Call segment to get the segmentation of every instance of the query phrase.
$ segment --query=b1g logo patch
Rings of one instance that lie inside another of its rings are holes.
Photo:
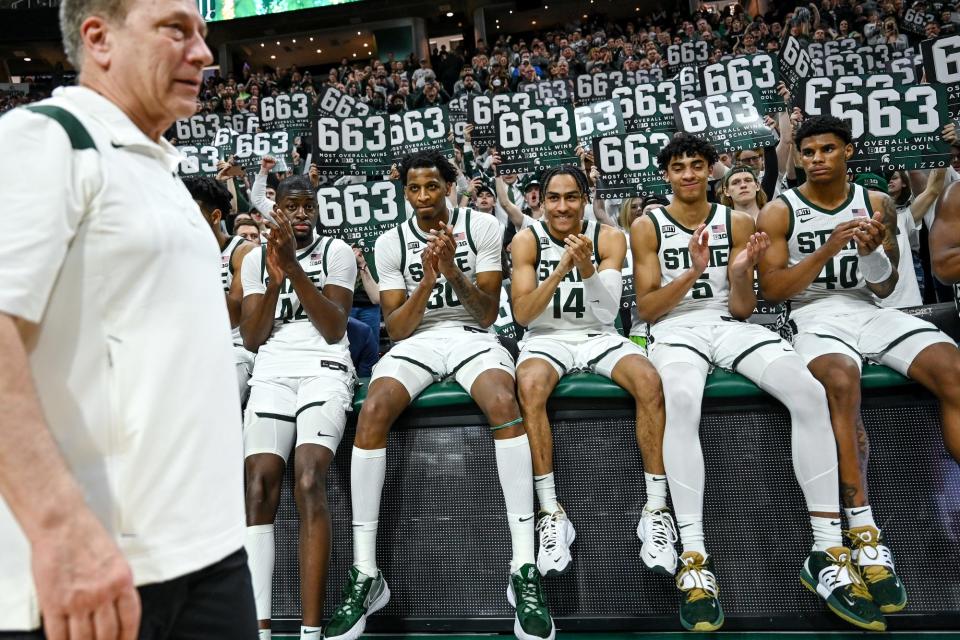
[[[322,252],[315,252],[310,255],[310,265],[313,266],[321,264],[322,260]]]
[[[407,249],[413,251],[417,251],[420,247],[420,242],[418,241],[412,241],[407,243]]]
[[[727,229],[725,224],[717,224],[715,225],[711,225],[711,234],[713,238],[720,239],[727,239]]]
[[[810,219],[813,215],[812,209],[804,207],[796,210],[796,214],[797,218],[800,222],[805,222]]]
[[[540,243],[541,247],[548,247],[550,243],[549,238],[545,237],[541,237],[540,239]]]

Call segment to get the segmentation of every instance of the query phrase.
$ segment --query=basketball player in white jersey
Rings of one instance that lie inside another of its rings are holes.
[[[221,278],[233,335],[234,353],[241,404],[246,401],[249,390],[248,382],[253,369],[254,355],[245,349],[239,330],[242,295],[241,278],[235,277],[240,271],[243,259],[255,246],[239,236],[229,236],[224,233],[221,221],[231,210],[231,194],[221,183],[210,177],[186,177],[183,181],[192,197],[197,203],[204,218],[210,227],[221,250]]]
[[[675,549],[676,532],[666,503],[667,485],[661,454],[664,417],[659,377],[640,346],[618,334],[614,324],[618,314],[622,290],[622,267],[626,253],[625,237],[617,228],[582,219],[589,192],[587,177],[578,167],[565,166],[546,170],[541,178],[545,194],[545,216],[514,237],[512,252],[514,269],[512,279],[513,313],[516,321],[527,328],[518,361],[517,381],[520,401],[533,455],[534,484],[540,505],[537,527],[541,543],[536,564],[543,575],[561,574],[569,569],[575,530],[557,498],[553,467],[552,438],[545,403],[562,377],[573,370],[587,370],[606,376],[631,393],[636,402],[636,436],[643,462],[647,499],[638,528],[642,543],[641,558],[650,569],[673,576],[677,561]]]
[[[488,419],[493,434],[499,478],[504,495],[513,549],[507,596],[516,609],[514,632],[521,640],[553,639],[556,631],[546,606],[534,557],[533,487],[529,445],[514,392],[514,362],[490,328],[498,314],[502,276],[500,227],[495,217],[468,209],[448,209],[447,198],[455,187],[456,169],[441,153],[431,150],[408,155],[401,161],[399,170],[408,203],[415,209],[415,216],[378,237],[375,250],[382,310],[386,328],[395,344],[374,368],[367,396],[359,416],[351,464],[351,488],[354,546],[354,560],[342,605],[336,610],[326,628],[326,640],[352,640],[362,635],[368,615],[384,607],[391,594],[376,562],[376,541],[381,494],[385,479],[387,438],[391,425],[417,395],[433,382],[452,376],[468,392]]]
[[[865,579],[870,593],[882,612],[900,611],[906,604],[908,594],[894,572],[893,560],[874,520],[868,500],[866,477],[869,445],[860,414],[860,373],[864,358],[883,364],[921,383],[940,399],[945,442],[954,459],[960,459],[960,353],[951,339],[929,323],[895,309],[880,309],[872,294],[882,299],[893,292],[898,278],[897,212],[891,197],[847,182],[847,162],[854,153],[849,125],[833,116],[818,116],[805,121],[796,132],[796,141],[807,182],[782,194],[763,209],[758,220],[759,229],[767,233],[772,244],[759,264],[760,286],[769,301],[790,301],[790,321],[795,327],[794,347],[826,390],[839,455],[841,492],[852,543],[852,557]]]
[[[706,377],[713,366],[741,373],[786,406],[791,415],[793,467],[809,512],[814,544],[801,575],[813,561],[830,567],[830,576],[845,574],[843,561],[828,552],[843,547],[836,485],[837,465],[825,393],[790,345],[764,327],[744,322],[755,309],[754,274],[756,262],[768,247],[766,235],[756,232],[750,214],[707,202],[708,181],[719,154],[703,139],[680,133],[658,154],[658,163],[675,196],[669,205],[650,211],[631,225],[637,307],[640,317],[651,325],[650,357],[661,375],[666,408],[666,425],[663,454],[684,552],[676,583],[682,594],[679,616],[685,629],[708,631],[718,629],[724,622],[713,565],[704,543],[703,520],[704,464],[699,437],[700,414]],[[812,577],[812,585],[839,616],[873,628],[882,618],[876,609],[849,581],[833,580],[825,573]]]
[[[253,249],[244,260],[241,271],[243,291],[241,331],[246,348],[257,353],[244,427],[246,466],[247,549],[262,640],[270,637],[272,578],[275,554],[273,524],[279,501],[283,470],[290,453],[295,445],[294,496],[300,516],[299,549],[302,611],[301,640],[318,640],[321,636],[321,621],[331,543],[331,526],[324,480],[345,428],[346,413],[351,407],[355,377],[346,334],[357,269],[352,249],[340,240],[314,234],[318,212],[317,196],[307,175],[287,177],[278,186],[268,245]]]

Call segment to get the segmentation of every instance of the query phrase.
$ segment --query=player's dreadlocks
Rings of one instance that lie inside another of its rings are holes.
[[[289,176],[281,181],[276,188],[276,200],[278,203],[292,191],[307,191],[316,197],[316,191],[311,182],[308,176],[300,174]]]
[[[823,134],[833,134],[840,138],[845,144],[850,144],[852,140],[852,134],[849,124],[845,121],[831,115],[821,115],[812,117],[803,121],[794,134],[795,143],[798,149],[805,138]]]
[[[445,182],[449,184],[456,182],[457,177],[457,173],[456,169],[450,161],[440,152],[436,150],[425,150],[408,154],[401,159],[398,167],[401,180],[404,186],[407,184],[407,175],[410,169],[425,168],[436,168]]]
[[[580,191],[585,197],[589,196],[590,191],[590,187],[588,179],[584,171],[578,167],[571,165],[560,165],[562,166],[551,167],[543,170],[539,177],[542,192],[546,194],[550,180],[559,175],[569,175],[574,178]]]
[[[230,214],[232,207],[232,196],[223,184],[211,177],[197,176],[183,177],[183,182],[193,199],[199,203],[205,214],[210,215],[214,210],[219,209],[224,219]]]
[[[719,155],[712,145],[704,139],[690,134],[681,132],[676,134],[666,146],[662,148],[657,157],[657,162],[661,171],[666,171],[669,164],[675,158],[702,156],[707,161],[708,165],[713,165],[718,161]]]

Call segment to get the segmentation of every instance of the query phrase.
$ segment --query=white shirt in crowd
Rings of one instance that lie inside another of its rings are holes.
[[[228,317],[220,279],[220,252],[213,235],[177,174],[179,155],[169,143],[149,140],[116,105],[87,88],[56,89],[54,97],[37,104],[61,107],[74,115],[90,134],[97,148],[75,148],[61,123],[21,108],[0,117],[0,138],[11,153],[0,154],[0,188],[8,209],[19,215],[0,245],[0,311],[39,325],[38,340],[28,358],[48,428],[91,507],[127,557],[137,586],[170,580],[212,564],[240,549],[244,543],[243,460],[240,410]],[[31,577],[29,545],[5,503],[0,499],[0,630],[27,630],[40,626],[39,609]]]

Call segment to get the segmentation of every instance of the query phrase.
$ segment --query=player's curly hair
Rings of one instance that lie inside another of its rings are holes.
[[[852,133],[849,124],[845,121],[839,118],[829,115],[825,115],[814,116],[804,120],[794,133],[795,144],[798,150],[805,138],[823,134],[831,134],[835,135],[841,139],[845,145],[852,143]]]
[[[408,173],[411,169],[426,168],[436,168],[445,182],[449,184],[456,182],[457,174],[457,170],[447,157],[443,155],[440,151],[428,149],[408,154],[403,157],[400,162],[398,167],[402,183],[405,187],[407,183]]]
[[[201,176],[188,176],[183,178],[183,182],[193,199],[198,202],[206,214],[211,214],[214,210],[219,209],[223,218],[230,214],[232,207],[232,196],[223,184],[211,177]]]
[[[316,190],[307,175],[298,174],[287,177],[280,181],[276,188],[276,202],[278,203],[282,200],[292,191],[305,191],[309,192],[316,198]]]
[[[580,191],[585,197],[589,196],[590,190],[590,186],[589,181],[584,171],[580,168],[573,165],[560,165],[542,170],[539,176],[539,182],[541,186],[541,192],[546,193],[550,180],[559,175],[569,175],[573,177]]]
[[[674,135],[668,144],[662,148],[657,157],[657,162],[660,169],[665,172],[672,159],[677,158],[701,156],[712,166],[719,160],[719,155],[715,148],[704,139],[684,132],[680,132]]]

